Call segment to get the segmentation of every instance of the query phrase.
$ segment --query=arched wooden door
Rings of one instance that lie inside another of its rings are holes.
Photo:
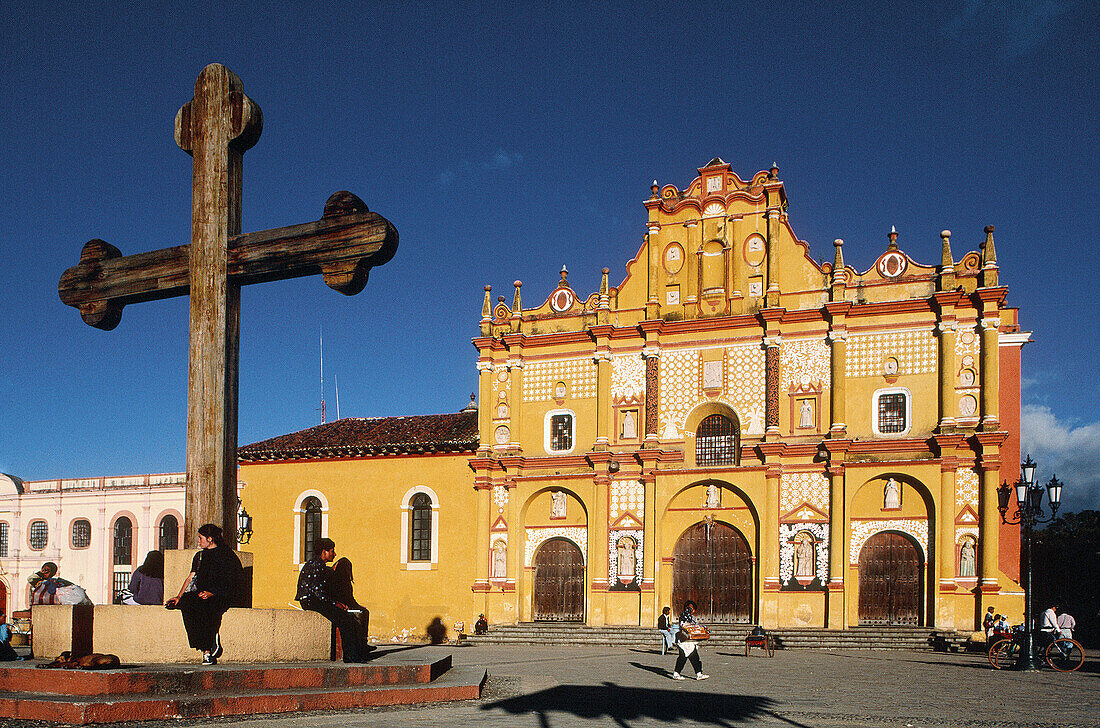
[[[752,601],[753,563],[747,542],[739,531],[725,524],[701,522],[691,527],[680,538],[674,547],[672,605],[678,612],[689,599],[697,604],[696,614],[702,622],[719,623],[747,623],[752,621]]]
[[[3,581],[0,581],[0,610],[6,613],[10,624],[10,615],[8,607],[7,589]]]
[[[533,618],[538,621],[584,622],[584,580],[585,572],[583,556],[579,548],[571,541],[561,538],[547,540],[540,546],[534,556]]]
[[[893,625],[919,625],[921,621],[921,610],[923,561],[918,545],[909,537],[897,532],[881,532],[869,538],[861,549],[859,557],[859,589],[858,618],[860,624]]]

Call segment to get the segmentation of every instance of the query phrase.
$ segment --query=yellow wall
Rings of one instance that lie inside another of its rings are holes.
[[[455,622],[463,622],[469,631],[477,616],[470,589],[475,574],[473,517],[476,506],[467,453],[442,455],[379,457],[353,460],[242,464],[240,478],[245,484],[241,499],[253,516],[254,535],[246,548],[254,553],[254,605],[258,607],[285,607],[294,598],[300,565],[294,561],[295,508],[306,491],[319,491],[328,502],[326,536],[336,541],[337,557],[348,557],[353,563],[356,599],[370,610],[370,635],[383,640],[423,637],[430,622],[439,617],[453,639]],[[405,514],[401,507],[406,491],[415,486],[428,486],[438,495],[438,563],[425,570],[411,570],[401,564],[401,524]]]

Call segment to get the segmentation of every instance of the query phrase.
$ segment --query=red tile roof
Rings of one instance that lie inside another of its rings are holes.
[[[297,432],[272,438],[238,448],[238,461],[245,462],[362,457],[395,454],[422,454],[452,452],[474,452],[480,444],[476,410],[451,414],[366,418],[345,418]]]

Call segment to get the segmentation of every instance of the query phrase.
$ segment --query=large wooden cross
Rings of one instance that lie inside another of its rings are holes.
[[[242,154],[257,142],[263,127],[260,107],[244,94],[240,79],[221,64],[210,64],[198,75],[193,98],[178,111],[175,124],[176,143],[193,157],[193,188],[191,244],[123,257],[116,247],[95,238],[82,248],[79,264],[65,271],[58,285],[62,302],[78,308],[85,323],[109,331],[119,324],[124,305],[190,294],[190,319],[185,546],[193,546],[197,527],[208,522],[221,524],[227,536],[237,533],[237,434],[240,286],[320,273],[328,286],[350,296],[364,288],[370,268],[390,261],[398,245],[397,229],[349,192],[337,192],[327,200],[320,221],[241,235]]]

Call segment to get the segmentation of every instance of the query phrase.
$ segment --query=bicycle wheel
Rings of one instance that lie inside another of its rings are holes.
[[[993,667],[998,669],[997,658],[999,651],[1006,648],[1011,641],[1010,639],[1003,638],[993,642],[988,651],[988,658],[990,663]]]
[[[1080,668],[1084,661],[1084,652],[1081,644],[1071,638],[1059,638],[1049,645],[1044,652],[1045,660],[1054,670],[1062,672],[1071,672]]]
[[[1021,654],[1021,645],[1017,642],[1007,639],[995,647],[999,648],[993,656],[994,667],[997,669],[1010,669],[1014,668]]]

